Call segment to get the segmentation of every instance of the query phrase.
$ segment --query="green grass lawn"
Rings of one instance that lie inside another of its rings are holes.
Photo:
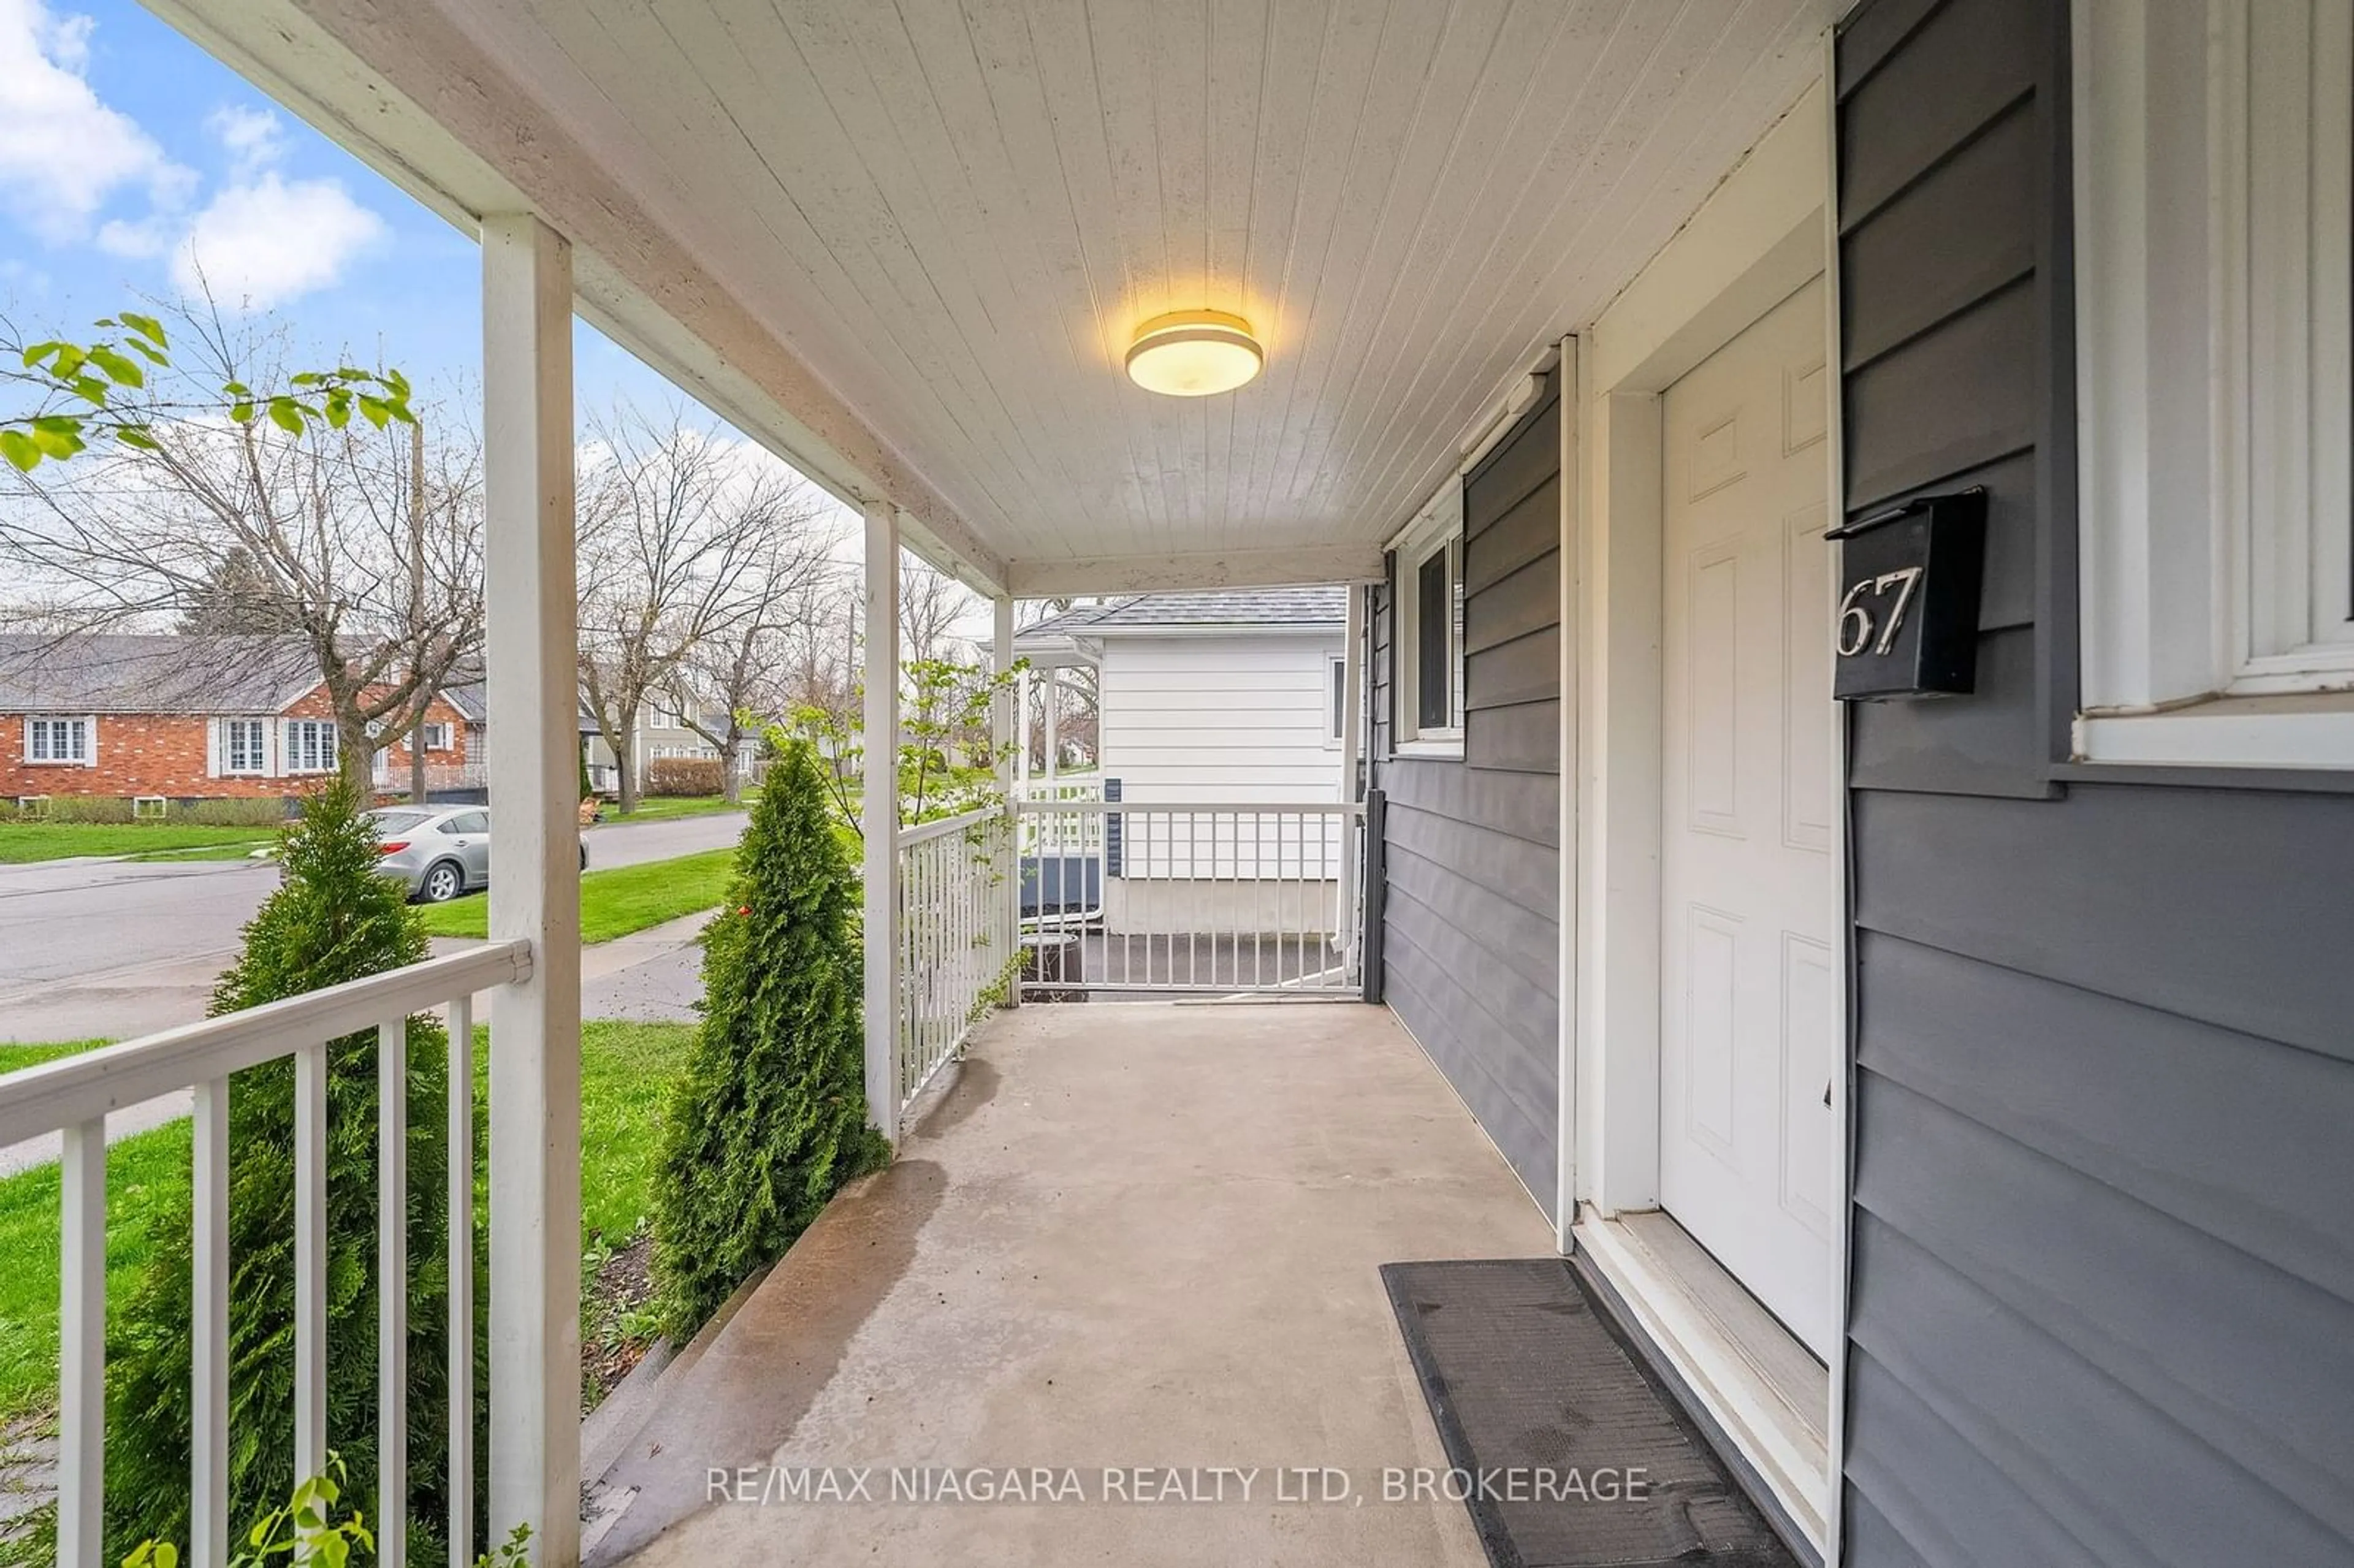
[[[0,1425],[54,1401],[58,1379],[59,1287],[59,1171],[54,1163],[0,1181]],[[182,1121],[120,1140],[109,1152],[107,1257],[107,1287],[109,1313],[120,1313],[152,1251],[156,1216],[167,1209],[190,1181],[191,1127]]]
[[[581,905],[584,942],[593,944],[608,941],[679,917],[719,906],[733,874],[735,850],[730,846],[671,859],[622,867],[589,870],[582,875]],[[476,895],[424,908],[425,929],[434,936],[482,938],[487,936],[487,895]]]
[[[252,848],[272,842],[275,836],[270,829],[159,822],[123,825],[27,821],[0,822],[0,863],[25,863],[81,856],[143,855],[156,852],[224,848],[232,845]]]
[[[673,1086],[684,1072],[695,1031],[694,1024],[594,1021],[583,1024],[582,1130],[584,1247],[601,1237],[609,1245],[622,1245],[652,1213],[652,1182],[660,1139],[657,1133]]]
[[[661,1118],[695,1034],[693,1024],[604,1022],[583,1026],[583,1250],[599,1240],[619,1246],[650,1213]],[[0,1180],[0,1425],[53,1400],[58,1372],[58,1171],[53,1164]],[[120,1312],[153,1247],[158,1218],[175,1205],[190,1179],[190,1124],[182,1121],[115,1142],[109,1154],[108,1290],[110,1312]],[[15,1070],[104,1044],[95,1042],[0,1046],[0,1071]],[[487,1095],[488,1026],[478,1026],[478,1093]]]
[[[607,822],[642,822],[703,815],[747,809],[757,797],[758,789],[748,789],[741,803],[730,803],[722,796],[691,797],[642,797],[636,811],[625,816],[614,809],[608,809],[602,820]]]
[[[0,1075],[79,1054],[111,1043],[102,1038],[71,1042],[31,1044],[0,1044]]]

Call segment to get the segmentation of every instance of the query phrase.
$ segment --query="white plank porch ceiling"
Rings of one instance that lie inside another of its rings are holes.
[[[798,355],[1002,558],[1024,562],[1374,544],[1394,530],[1454,465],[1465,430],[1550,340],[1592,318],[1817,74],[1829,0],[431,0],[747,311]],[[1120,361],[1135,323],[1165,311],[1205,305],[1248,317],[1268,350],[1265,374],[1237,394],[1193,401],[1155,397],[1128,383]]]

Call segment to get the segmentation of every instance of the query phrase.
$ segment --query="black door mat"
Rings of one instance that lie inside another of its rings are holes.
[[[1382,1266],[1382,1276],[1452,1468],[1447,1497],[1461,1497],[1494,1568],[1798,1568],[1795,1559],[1671,1397],[1625,1344],[1563,1259],[1406,1262]]]

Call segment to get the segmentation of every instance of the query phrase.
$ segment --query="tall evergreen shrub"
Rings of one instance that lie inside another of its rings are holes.
[[[656,1181],[654,1270],[664,1331],[682,1338],[701,1325],[753,1271],[780,1256],[845,1181],[888,1160],[888,1145],[869,1127],[863,1077],[862,961],[857,918],[858,882],[829,810],[826,776],[810,743],[795,740],[770,768],[737,852],[737,874],[727,903],[705,939],[705,1017],[666,1120]]]
[[[290,1058],[236,1074],[230,1097],[230,1515],[236,1529],[281,1504],[299,1480],[292,1471],[294,1255],[293,1067]],[[311,799],[283,841],[283,882],[244,929],[242,952],[217,985],[209,1012],[216,1016],[390,969],[428,957],[427,940],[399,886],[376,874],[376,840],[349,784],[339,780]],[[192,1201],[186,1195],[161,1226],[154,1254],[110,1338],[108,1448],[105,1471],[109,1562],[145,1539],[187,1540],[191,1414]],[[348,1468],[346,1494],[373,1516],[376,1487],[376,1035],[372,1029],[328,1045],[327,1168],[328,1444]],[[447,1500],[446,1031],[436,1020],[418,1016],[408,1026],[408,1389],[411,1561],[428,1565],[444,1562]]]

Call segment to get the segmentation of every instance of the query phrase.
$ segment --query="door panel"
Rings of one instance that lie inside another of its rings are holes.
[[[488,882],[490,846],[487,813],[469,812],[451,819],[445,831],[453,836],[463,862],[469,885],[486,885]]]
[[[1838,934],[1836,726],[1829,691],[1829,572],[1825,461],[1824,290],[1819,280],[1785,302],[1665,393],[1662,893],[1661,1193],[1663,1205],[1801,1340],[1824,1353],[1834,1337],[1830,1247],[1839,1139],[1826,1096],[1842,1037]]]

